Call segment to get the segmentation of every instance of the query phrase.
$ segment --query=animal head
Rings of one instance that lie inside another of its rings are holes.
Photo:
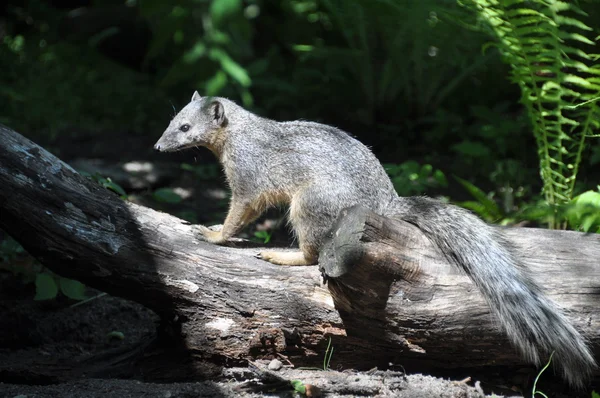
[[[195,91],[190,102],[172,119],[169,125],[160,138],[154,146],[155,149],[164,152],[168,152],[177,151],[192,147],[203,146],[207,147],[215,152],[219,152],[219,144],[222,140],[222,130],[227,125],[227,121],[223,104],[218,98],[212,97],[201,97],[197,91]]]

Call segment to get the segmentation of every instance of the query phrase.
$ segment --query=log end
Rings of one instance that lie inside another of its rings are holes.
[[[343,210],[332,227],[324,244],[320,252],[319,259],[319,268],[325,279],[330,278],[337,278],[349,273],[355,264],[362,259],[364,252],[361,244],[359,244],[363,235],[366,218],[369,211],[362,207],[357,205]]]

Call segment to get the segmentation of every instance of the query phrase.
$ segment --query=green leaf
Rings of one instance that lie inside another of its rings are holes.
[[[447,185],[447,180],[444,173],[440,170],[435,170],[434,175],[433,173],[434,178],[437,182],[439,184],[444,187],[448,186]]]
[[[114,339],[119,340],[124,340],[124,333],[123,333],[119,331],[112,331],[108,333],[107,334],[107,338],[110,340]]]
[[[119,28],[112,26],[113,27],[106,28],[94,35],[87,41],[91,47],[96,47],[103,43],[107,39],[113,37],[119,33]]]
[[[251,79],[247,73],[245,69],[236,62],[224,51],[220,49],[210,49],[209,57],[211,60],[219,62],[224,71],[233,78],[237,82],[244,87],[248,87],[251,83]]]
[[[194,63],[201,58],[206,54],[206,45],[202,42],[198,41],[194,46],[183,55],[182,59],[184,63],[190,64]]]
[[[586,53],[586,47],[580,43],[595,45],[594,41],[585,36],[593,29],[580,20],[579,16],[588,16],[573,1],[480,0],[467,2],[487,22],[497,38],[497,44],[506,63],[511,66],[511,81],[518,84],[522,94],[521,98],[532,124],[533,132],[537,142],[544,196],[549,205],[567,204],[572,196],[586,138],[597,128],[599,118],[594,113],[597,105],[586,101],[598,95],[600,84],[594,80],[596,75],[595,55]],[[581,210],[570,209],[565,213],[570,219],[577,219],[579,228],[594,227],[590,217],[582,218]],[[473,154],[473,148],[468,146],[455,148],[460,152]],[[557,227],[556,212],[551,212],[550,227]],[[580,107],[575,102],[585,104]]]
[[[575,229],[587,232],[593,231],[600,227],[600,192],[588,191],[578,196],[563,208],[562,214],[562,218],[568,221],[570,226]]]
[[[116,183],[115,183],[109,178],[100,178],[99,181],[102,186],[115,192],[121,196],[127,196],[126,192],[124,190],[121,186]]]
[[[37,275],[35,282],[36,292],[34,300],[39,301],[55,299],[58,293],[58,287],[56,282],[53,276],[48,273],[41,273]]]
[[[269,242],[271,239],[272,234],[267,231],[263,230],[261,231],[256,231],[254,235],[255,235],[255,237],[259,239],[265,244],[269,243]]]
[[[573,200],[573,202],[579,205],[587,205],[592,206],[600,210],[600,192],[593,191],[589,190],[577,196]]]
[[[224,72],[219,70],[215,74],[211,79],[206,82],[205,88],[205,92],[207,96],[215,96],[220,93],[220,92],[227,84],[227,76]]]
[[[574,18],[567,17],[559,15],[558,14],[555,18],[556,22],[560,24],[561,25],[568,25],[579,28],[579,29],[584,30],[590,31],[593,29],[584,23]]]
[[[169,188],[160,188],[153,193],[153,197],[156,201],[166,203],[172,203],[170,204],[180,203],[182,200],[181,196]]]
[[[489,198],[481,189],[477,187],[473,184],[465,180],[455,176],[455,178],[477,201],[479,203],[482,205],[486,212],[491,218],[498,219],[502,218],[502,212],[496,202]]]
[[[60,291],[66,296],[72,299],[80,301],[86,299],[85,292],[85,285],[78,281],[71,279],[60,277],[59,279]]]
[[[486,209],[485,206],[480,203],[476,201],[464,201],[456,204],[464,208],[472,211],[481,217],[487,220],[490,219],[490,215]]]
[[[597,217],[593,215],[590,215],[583,217],[580,228],[584,232],[589,232],[593,225],[598,221],[598,217]]]
[[[543,203],[530,205],[525,205],[519,212],[519,219],[538,221],[546,222],[550,218],[554,215],[553,209],[544,202]]]
[[[292,380],[291,383],[293,389],[297,392],[301,394],[306,394],[306,388],[303,382],[299,380]]]
[[[458,152],[463,155],[473,158],[489,158],[491,155],[490,149],[485,145],[481,143],[467,140],[466,140],[452,146],[452,149]]]
[[[240,11],[242,8],[242,0],[213,0],[210,7],[210,14],[215,24],[220,24],[226,19]]]

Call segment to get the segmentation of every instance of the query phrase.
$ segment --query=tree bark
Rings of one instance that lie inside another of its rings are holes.
[[[415,226],[404,221],[383,217],[359,206],[343,210],[332,230],[331,237],[322,250],[319,260],[321,271],[329,277],[328,286],[336,308],[339,312],[348,335],[366,340],[373,339],[372,332],[386,336],[386,342],[398,342],[408,347],[403,356],[417,359],[434,355],[438,361],[457,366],[466,358],[473,364],[517,364],[518,360],[490,311],[488,306],[480,292],[466,275],[448,262],[440,250]],[[536,280],[549,296],[561,306],[579,331],[597,347],[600,338],[597,306],[600,283],[600,235],[529,228],[504,228],[504,232]]]
[[[297,366],[320,366],[330,336],[335,350],[330,366],[362,369],[398,363],[408,370],[523,364],[497,326],[479,292],[467,277],[455,270],[415,226],[396,220],[386,219],[360,209],[345,210],[333,238],[322,253],[321,269],[328,275],[326,287],[318,267],[281,267],[256,259],[252,248],[218,246],[195,240],[190,225],[170,215],[129,203],[81,175],[53,155],[11,130],[0,125],[0,227],[20,242],[24,248],[52,271],[112,294],[139,302],[176,326],[171,337],[187,354],[188,374],[196,372],[195,361],[209,361],[219,366],[237,364],[257,358],[284,357]],[[597,300],[600,286],[600,236],[569,232],[508,228],[507,233],[521,251],[540,284],[564,308],[575,324],[595,344],[599,337]]]

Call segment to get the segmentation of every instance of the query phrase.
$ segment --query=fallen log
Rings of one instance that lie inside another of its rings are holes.
[[[409,370],[524,365],[500,331],[474,284],[448,264],[417,228],[397,220],[381,219],[357,210],[365,220],[349,228],[341,218],[337,234],[363,231],[357,236],[369,238],[350,246],[334,237],[323,252],[321,268],[329,282],[326,287],[318,267],[279,267],[254,258],[257,249],[217,246],[195,240],[190,225],[170,215],[124,201],[80,174],[39,146],[8,128],[0,126],[0,228],[18,240],[25,249],[51,270],[117,296],[133,300],[155,311],[172,326],[169,337],[186,356],[185,371],[177,369],[180,380],[204,373],[199,363],[228,366],[259,358],[281,357],[297,366],[321,366],[330,336],[335,350],[330,366],[363,369],[400,365]],[[507,231],[521,249],[537,278],[592,343],[599,342],[598,311],[600,237],[569,232],[514,229]],[[357,256],[360,266],[352,266],[355,262],[345,260]],[[390,277],[390,266],[397,277]],[[406,274],[398,281],[398,272]]]
[[[365,339],[373,339],[373,333],[386,336],[387,342],[400,342],[407,346],[405,357],[419,358],[419,352],[428,357],[435,352],[436,359],[446,364],[458,364],[466,357],[480,364],[518,364],[515,354],[498,325],[482,295],[467,276],[449,263],[440,250],[415,226],[404,221],[383,217],[358,206],[343,211],[332,230],[330,239],[322,250],[319,262],[322,272],[329,277],[328,287],[348,335]],[[600,336],[597,315],[600,281],[600,235],[527,228],[505,228],[504,232],[538,283],[564,310],[577,329],[597,348]]]

